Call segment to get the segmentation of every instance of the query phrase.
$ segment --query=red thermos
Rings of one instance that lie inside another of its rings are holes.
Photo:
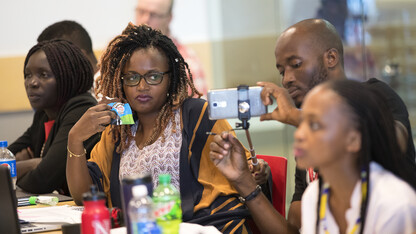
[[[105,204],[106,198],[104,193],[97,191],[96,185],[91,185],[90,191],[83,194],[84,210],[82,214],[81,233],[84,234],[110,234],[111,224],[109,212]]]

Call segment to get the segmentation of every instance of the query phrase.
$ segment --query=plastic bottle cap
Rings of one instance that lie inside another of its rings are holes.
[[[148,195],[148,191],[146,186],[144,185],[137,185],[133,187],[132,190],[133,197],[141,197],[146,196]]]
[[[36,203],[37,197],[35,196],[31,196],[29,199],[29,203],[33,205],[37,204]]]
[[[160,174],[159,177],[159,183],[162,184],[169,184],[171,181],[171,176],[168,174]]]
[[[8,146],[8,142],[6,141],[0,141],[0,147],[7,147]]]
[[[96,184],[95,186],[94,184],[90,186],[90,191],[83,194],[83,200],[86,201],[90,201],[105,200],[106,198],[104,193],[97,190]]]

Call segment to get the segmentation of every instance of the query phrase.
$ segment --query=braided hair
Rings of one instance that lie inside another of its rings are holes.
[[[153,142],[163,131],[170,120],[174,121],[173,110],[178,109],[187,98],[192,97],[196,95],[200,98],[201,94],[196,89],[193,83],[191,72],[187,64],[170,38],[162,34],[159,30],[155,30],[146,25],[135,26],[130,22],[122,33],[114,38],[109,44],[101,59],[101,77],[96,80],[96,84],[95,93],[100,93],[104,96],[115,98],[119,98],[123,102],[127,102],[123,89],[121,77],[122,71],[134,52],[140,49],[155,48],[164,53],[167,58],[170,72],[169,74],[170,82],[168,90],[168,97],[166,102],[162,107],[157,117],[153,132],[150,138],[146,139],[144,145],[148,145]],[[123,125],[119,126],[114,126],[111,131],[114,141],[121,141],[116,150],[119,154],[126,148],[133,137],[130,126]]]
[[[401,178],[416,190],[415,162],[409,164],[408,157],[405,157],[399,147],[395,130],[395,122],[391,111],[387,105],[384,95],[376,88],[351,80],[339,80],[328,82],[324,85],[336,93],[342,98],[349,108],[351,117],[356,129],[361,133],[361,148],[358,153],[357,168],[365,170],[366,172],[363,179],[367,181],[367,192],[362,201],[360,211],[361,222],[360,233],[363,233],[365,223],[370,190],[370,169],[369,165],[371,161],[376,162],[389,171]],[[317,231],[319,227],[319,214],[317,220]],[[320,198],[318,201],[318,215],[320,206]],[[320,181],[320,189],[322,184]],[[321,195],[321,188],[319,195]]]
[[[64,104],[71,98],[84,93],[91,89],[93,82],[93,75],[94,77],[92,66],[86,57],[78,47],[68,41],[60,39],[53,40],[40,42],[30,49],[25,59],[24,68],[25,68],[30,57],[37,51],[41,50],[45,53],[48,62],[57,82],[57,92],[59,93],[57,103],[58,107]]]

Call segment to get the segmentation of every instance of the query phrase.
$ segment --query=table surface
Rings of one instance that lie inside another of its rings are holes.
[[[36,208],[45,207],[49,207],[48,205],[38,204],[36,205],[35,205],[19,207],[19,209],[27,209]],[[73,206],[77,206],[76,205],[74,201],[67,201],[65,202],[60,202],[56,205],[58,206],[67,205]],[[51,231],[40,232],[38,233],[55,234],[62,234],[62,230],[55,230]]]
[[[204,227],[199,225],[199,229],[196,229],[197,224],[192,224],[182,223],[181,226],[179,234],[198,233],[220,233],[215,227],[211,226]],[[127,232],[126,227],[123,227],[119,228],[111,229],[111,234],[126,234]],[[19,209],[27,209],[45,207],[50,207],[47,205],[46,205],[39,204],[35,205],[19,207]],[[56,206],[68,205],[72,206],[76,206],[75,202],[73,201],[68,201],[64,202],[59,202]],[[62,230],[55,230],[53,231],[48,231],[40,232],[38,233],[47,234],[62,234]],[[201,228],[205,228],[203,232]]]

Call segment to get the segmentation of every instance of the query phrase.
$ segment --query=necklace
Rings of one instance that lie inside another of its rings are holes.
[[[329,184],[325,183],[323,187],[323,192],[322,190],[320,201],[319,214],[320,222],[322,223],[324,231],[325,234],[329,234],[327,223],[326,211],[327,203],[329,199]],[[361,207],[365,202],[365,200],[367,196],[367,171],[363,169],[361,172]],[[351,234],[352,234],[356,233],[361,224],[361,216],[359,216],[356,221],[350,233]]]
[[[43,144],[42,149],[41,147],[40,158],[43,158],[44,148],[45,148],[46,140]]]

